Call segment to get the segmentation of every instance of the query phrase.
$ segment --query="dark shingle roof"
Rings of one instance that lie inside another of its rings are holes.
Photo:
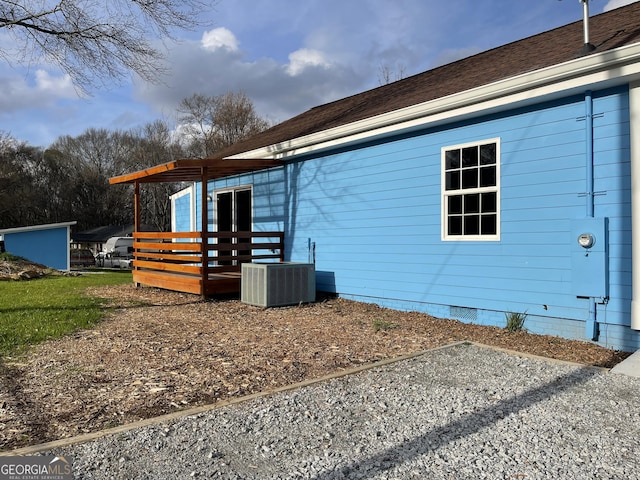
[[[257,135],[217,153],[218,158],[233,155],[315,133],[453,94],[515,76],[566,62],[580,56],[583,43],[583,21],[576,22],[463,59],[380,87],[314,108],[279,124]],[[588,54],[599,53],[640,41],[640,1],[590,18],[590,42],[596,48]]]

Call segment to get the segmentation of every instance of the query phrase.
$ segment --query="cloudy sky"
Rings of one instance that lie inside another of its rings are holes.
[[[195,93],[217,95],[241,90],[252,99],[260,115],[274,122],[282,121],[312,107],[378,86],[382,81],[381,71],[386,68],[393,76],[401,72],[405,77],[443,64],[581,19],[582,5],[579,0],[447,0],[219,0],[207,17],[208,25],[198,31],[178,33],[179,42],[167,44],[166,60],[170,72],[156,84],[146,84],[135,78],[109,88],[92,89],[88,98],[80,98],[70,79],[50,65],[32,65],[27,69],[0,59],[0,130],[32,145],[45,147],[62,135],[78,135],[88,128],[131,129],[161,118],[174,124],[176,107],[180,100]],[[590,0],[591,16],[635,0]]]

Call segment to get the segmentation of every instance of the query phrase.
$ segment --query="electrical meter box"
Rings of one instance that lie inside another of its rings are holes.
[[[571,239],[572,293],[579,297],[593,297],[603,300],[608,296],[608,218],[585,218],[583,219],[575,219],[571,221]]]

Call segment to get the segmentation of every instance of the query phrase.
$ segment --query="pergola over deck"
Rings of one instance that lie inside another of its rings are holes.
[[[207,296],[217,294],[236,293],[240,291],[240,264],[258,259],[276,259],[284,262],[284,232],[209,232],[209,203],[207,199],[207,181],[282,166],[283,161],[268,159],[222,159],[206,158],[177,160],[143,170],[111,178],[110,184],[134,184],[134,243],[133,280],[136,285],[145,285]],[[201,203],[201,222],[202,228],[200,232],[140,232],[141,221],[140,208],[140,183],[200,182],[202,186]]]

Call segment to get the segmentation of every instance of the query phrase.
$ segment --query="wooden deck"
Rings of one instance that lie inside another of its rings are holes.
[[[241,264],[257,260],[276,261],[284,261],[284,232],[208,232],[203,236],[202,232],[134,232],[134,243],[133,280],[136,285],[145,285],[171,290],[202,295],[207,297],[212,295],[239,293],[241,288]]]

